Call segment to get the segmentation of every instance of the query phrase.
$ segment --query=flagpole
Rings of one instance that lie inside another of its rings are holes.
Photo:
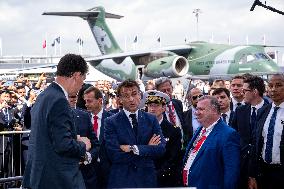
[[[248,46],[249,42],[249,39],[247,34],[246,39],[246,43]]]
[[[45,45],[46,43],[45,48],[45,55],[47,58],[47,45],[48,47],[47,42],[47,33],[45,33]]]
[[[263,36],[263,45],[266,45],[266,37],[264,33]]]
[[[57,50],[57,46],[56,42],[57,44],[56,40],[56,38],[54,42],[55,51],[55,55],[56,57]]]
[[[60,35],[59,40],[60,43],[59,44],[59,55],[61,56],[62,42],[62,37]]]

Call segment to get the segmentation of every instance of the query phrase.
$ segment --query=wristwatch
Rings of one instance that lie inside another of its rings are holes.
[[[129,150],[133,152],[134,154],[135,149],[134,145],[130,145],[129,148]]]
[[[88,151],[87,153],[86,151],[83,164],[86,165],[91,163],[92,159],[91,155]]]

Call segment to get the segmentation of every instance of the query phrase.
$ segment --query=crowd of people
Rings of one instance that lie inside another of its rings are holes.
[[[284,80],[284,74],[274,74],[265,82],[261,77],[249,74],[239,75],[227,81],[219,79],[211,82],[192,82],[185,91],[181,80],[173,85],[171,78],[163,77],[148,81],[145,86],[141,80],[126,80],[120,83],[99,80],[92,84],[83,83],[89,68],[84,60],[80,55],[66,54],[59,62],[54,83],[45,84],[43,74],[34,85],[20,77],[17,86],[2,86],[0,119],[1,130],[31,130],[30,134],[23,135],[21,144],[24,164],[23,188],[41,189],[48,188],[146,188],[165,187],[195,187],[199,189],[215,188],[226,189],[259,189],[284,188]],[[1,165],[1,178],[7,172],[8,168]],[[9,142],[7,138],[5,151],[9,151]]]

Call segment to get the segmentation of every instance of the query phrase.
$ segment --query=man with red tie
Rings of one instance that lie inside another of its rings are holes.
[[[97,176],[98,180],[96,189],[97,188],[106,188],[108,179],[108,174],[110,166],[110,163],[107,156],[105,148],[104,129],[104,119],[112,115],[112,114],[108,112],[103,109],[103,94],[98,88],[91,86],[84,92],[84,99],[86,103],[85,105],[87,109],[91,114],[91,118],[93,126],[94,131],[96,135],[99,140],[99,156],[95,167],[96,167]]]
[[[204,189],[210,188],[227,189],[233,189],[237,188],[238,178],[239,180],[240,152],[240,139],[238,133],[224,122],[221,117],[220,105],[216,97],[210,96],[203,96],[198,101],[196,109],[196,113],[197,119],[202,126],[196,131],[192,139],[189,143],[185,154],[183,166],[183,179],[184,185]]]

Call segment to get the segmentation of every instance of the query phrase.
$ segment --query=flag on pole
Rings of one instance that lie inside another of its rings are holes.
[[[83,46],[83,40],[80,38],[78,38],[77,40],[77,44],[78,42],[80,46]]]
[[[61,43],[60,36],[55,39],[58,44],[60,44]]]
[[[44,39],[42,46],[45,50],[46,47],[46,39]]]
[[[266,38],[265,33],[262,37],[263,46],[264,45],[266,45]]]
[[[137,39],[137,34],[134,39],[133,43],[137,43],[138,37]]]
[[[55,39],[51,45],[53,48],[55,45]]]

